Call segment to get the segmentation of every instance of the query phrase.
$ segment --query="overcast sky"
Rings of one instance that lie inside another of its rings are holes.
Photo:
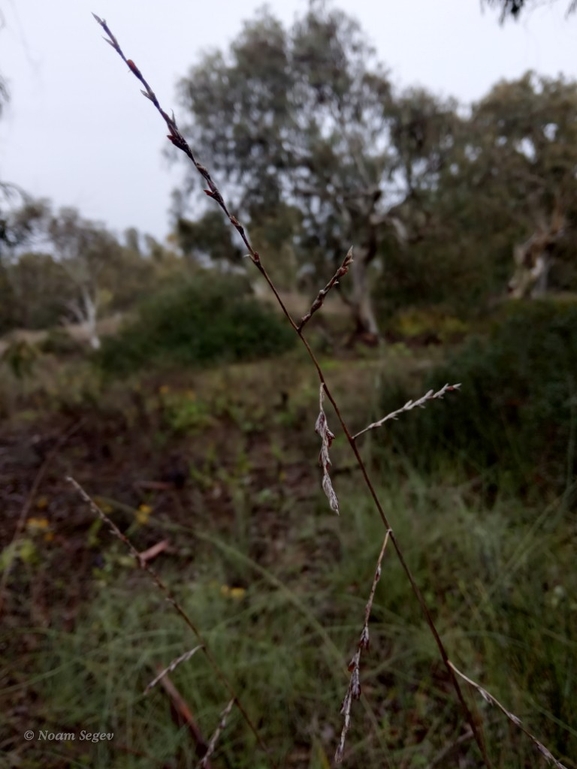
[[[175,106],[174,85],[203,51],[226,47],[238,34],[244,20],[252,18],[263,2],[252,0],[7,0],[0,0],[5,27],[0,32],[0,72],[8,82],[12,100],[0,123],[0,180],[15,182],[35,196],[50,198],[56,206],[73,205],[87,218],[103,221],[118,232],[132,225],[161,239],[167,234],[171,190],[180,182],[179,166],[170,168],[160,152],[167,143],[163,124],[118,56],[104,43],[90,10],[106,20],[126,53],[140,67],[168,112]],[[481,98],[498,79],[519,77],[528,69],[554,76],[560,73],[577,80],[577,15],[564,19],[565,0],[533,11],[520,22],[499,26],[497,11],[482,11],[478,0],[340,0],[335,5],[357,17],[398,86],[423,85],[440,95],[453,96],[466,103]],[[307,0],[276,0],[268,5],[287,25],[307,8]]]

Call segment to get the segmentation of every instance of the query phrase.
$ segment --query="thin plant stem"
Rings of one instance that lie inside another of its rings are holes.
[[[259,253],[253,248],[244,227],[235,216],[231,214],[220,191],[206,167],[198,161],[188,143],[178,128],[175,118],[169,115],[161,106],[155,94],[135,63],[126,57],[106,22],[93,14],[97,22],[107,35],[105,39],[114,49],[127,65],[132,73],[144,87],[143,95],[150,100],[163,119],[169,131],[167,138],[189,158],[209,188],[203,191],[218,204],[240,236],[248,251],[250,259],[265,279],[285,316],[305,347],[317,372],[320,382],[328,399],[331,403],[360,469],[364,480],[386,530],[390,532],[389,536],[412,590],[415,595],[438,648],[441,657],[466,718],[470,726],[486,767],[491,768],[491,763],[480,730],[467,704],[457,677],[449,662],[448,653],[434,622],[431,612],[419,587],[411,571],[370,478],[353,436],[344,420],[337,403],[328,386],[320,365],[302,330],[292,317],[279,294],[277,289],[262,263]]]
[[[220,680],[234,701],[251,731],[255,737],[260,747],[266,755],[270,755],[268,749],[248,713],[237,695],[230,682],[218,664],[207,644],[206,640],[200,630],[190,618],[176,598],[171,590],[147,562],[143,562],[138,551],[131,542],[99,507],[74,478],[68,476],[67,481],[73,486],[95,515],[108,525],[111,531],[128,549],[139,567],[147,572],[154,582],[199,641],[201,649],[209,665]]]
[[[521,719],[508,710],[491,694],[477,683],[461,672],[450,660],[449,664],[456,674],[459,676],[478,692],[488,704],[495,706],[532,741],[537,750],[543,757],[547,763],[553,766],[557,769],[567,769],[567,767],[554,757],[552,753],[523,725]]]
[[[357,649],[349,665],[350,676],[349,683],[341,708],[341,714],[345,717],[338,746],[335,755],[335,763],[340,764],[343,759],[346,737],[350,727],[352,702],[359,699],[361,695],[360,670],[360,663],[362,652],[369,649],[369,621],[376,590],[382,571],[382,562],[391,533],[389,529],[386,534],[379,554],[368,600],[365,608],[364,623],[357,646]]]

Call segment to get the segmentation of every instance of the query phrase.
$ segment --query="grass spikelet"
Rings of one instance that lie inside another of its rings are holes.
[[[380,579],[382,570],[382,562],[389,539],[390,529],[386,534],[379,554],[368,600],[365,608],[364,621],[356,651],[348,667],[351,674],[348,687],[340,711],[344,718],[344,722],[335,756],[335,761],[338,765],[342,762],[347,733],[350,727],[352,702],[360,698],[361,694],[360,673],[360,662],[362,651],[369,649],[370,640],[369,627],[369,621],[377,585]]]
[[[198,769],[206,769],[209,760],[214,751],[220,735],[226,726],[227,720],[235,701],[231,699],[225,708],[221,713],[219,723],[209,742],[206,753],[198,765]]]
[[[335,437],[329,428],[323,404],[324,400],[324,384],[321,383],[319,393],[319,414],[316,421],[315,427],[315,431],[321,438],[322,444],[319,456],[319,462],[323,470],[322,487],[329,501],[329,505],[333,511],[339,514],[339,506],[338,499],[333,487],[329,472],[331,465],[329,454],[329,450]]]
[[[148,684],[144,692],[145,695],[165,676],[173,671],[180,664],[189,660],[203,646],[197,645],[196,647],[173,660],[167,667]]]

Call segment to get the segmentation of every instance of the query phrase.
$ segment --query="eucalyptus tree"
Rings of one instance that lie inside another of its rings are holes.
[[[476,176],[478,204],[483,206],[484,216],[492,217],[495,229],[509,232],[510,253],[515,255],[515,274],[510,288],[519,295],[529,291],[536,295],[547,290],[550,269],[555,265],[557,287],[564,287],[563,282],[574,282],[577,269],[574,236],[577,219],[577,83],[561,78],[547,78],[529,72],[518,80],[500,82],[473,108],[470,120],[470,129],[463,159]]]
[[[55,257],[65,271],[75,289],[73,298],[67,303],[67,311],[78,323],[85,327],[91,345],[95,350],[101,346],[96,326],[99,312],[112,296],[105,284],[104,275],[121,260],[122,250],[116,238],[101,225],[82,218],[75,208],[62,208],[57,215],[52,216],[48,224],[48,235],[54,251]]]
[[[511,296],[541,295],[548,290],[577,290],[577,250],[574,245],[577,222],[577,84],[561,77],[547,78],[528,73],[521,78],[496,84],[482,100],[466,109],[462,108],[450,134],[436,143],[444,148],[437,174],[427,174],[430,185],[419,184],[410,247],[402,254],[388,244],[388,267],[378,285],[378,295],[391,311],[407,305],[435,306],[452,314],[474,314],[484,312],[510,292]]]
[[[444,104],[419,90],[396,96],[388,76],[358,23],[342,12],[312,0],[306,13],[287,29],[266,9],[245,26],[228,51],[206,54],[177,85],[185,117],[184,132],[208,167],[222,177],[234,208],[258,236],[257,247],[264,241],[270,248],[273,269],[279,270],[279,261],[293,260],[323,285],[352,244],[355,248],[350,285],[342,288],[342,295],[351,307],[357,330],[377,337],[379,331],[371,301],[369,267],[382,253],[380,246],[385,232],[393,233],[400,245],[410,235],[402,215],[416,211],[420,191],[433,185],[451,127],[452,103]],[[191,171],[181,203],[180,216],[196,182]]]

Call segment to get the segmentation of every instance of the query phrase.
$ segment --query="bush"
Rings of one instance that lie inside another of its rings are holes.
[[[141,305],[135,320],[126,324],[116,336],[105,338],[97,359],[102,368],[108,373],[125,374],[151,363],[186,366],[202,366],[262,358],[285,351],[295,343],[294,335],[278,316],[249,296],[250,289],[247,282],[235,276],[215,276],[208,273],[198,276],[192,281],[171,288],[155,296]]]
[[[573,445],[577,411],[577,304],[546,300],[509,304],[486,338],[473,338],[446,362],[430,373],[424,384],[425,389],[438,389],[446,383],[462,382],[461,392],[429,406],[415,419],[402,418],[389,426],[394,446],[407,453],[420,469],[428,471],[449,459],[453,462],[459,457],[467,469],[481,475],[488,482],[518,493],[537,492],[558,493],[570,490],[570,483],[577,467]],[[381,401],[385,414],[409,400],[423,394],[422,390],[409,393],[406,387],[393,383],[384,388]]]
[[[40,342],[38,346],[41,352],[54,355],[60,357],[76,356],[85,352],[86,348],[83,344],[73,337],[65,329],[56,327],[49,330],[45,338]]]
[[[469,325],[458,318],[447,314],[435,308],[421,309],[414,307],[397,312],[387,325],[387,337],[394,340],[416,345],[440,344],[456,342],[462,340],[466,335],[469,329]]]

